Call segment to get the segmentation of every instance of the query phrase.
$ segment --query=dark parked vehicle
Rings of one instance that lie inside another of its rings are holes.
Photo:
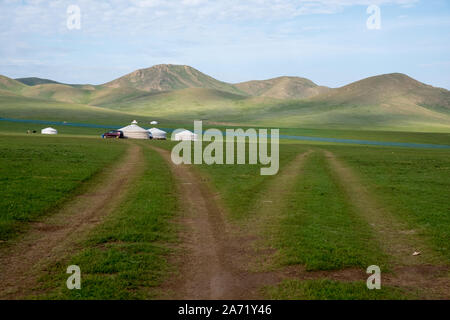
[[[106,139],[109,138],[114,138],[118,139],[120,138],[124,138],[123,132],[118,130],[112,130],[108,132],[103,134],[102,137],[102,138]]]

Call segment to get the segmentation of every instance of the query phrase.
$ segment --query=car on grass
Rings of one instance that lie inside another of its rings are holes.
[[[102,137],[103,138],[105,139],[112,138],[120,139],[124,138],[124,135],[122,131],[118,130],[112,130],[108,132],[103,134]]]

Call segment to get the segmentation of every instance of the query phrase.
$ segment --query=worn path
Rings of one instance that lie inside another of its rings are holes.
[[[127,153],[120,163],[110,170],[102,172],[99,178],[100,183],[96,183],[85,192],[70,201],[52,216],[39,223],[32,223],[30,230],[25,234],[23,239],[10,246],[0,250],[0,299],[19,299],[31,294],[39,276],[48,264],[58,260],[76,249],[77,243],[87,232],[102,222],[103,218],[113,211],[123,199],[128,189],[132,187],[132,182],[144,166],[143,156],[141,148],[132,144],[128,149]]]

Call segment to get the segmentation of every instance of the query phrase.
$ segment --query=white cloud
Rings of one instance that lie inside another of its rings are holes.
[[[156,26],[164,28],[190,26],[200,23],[204,25],[219,23],[242,23],[254,21],[268,20],[272,21],[292,18],[302,15],[325,14],[333,14],[341,11],[346,7],[368,5],[372,4],[410,6],[415,4],[419,0],[244,0],[129,0],[123,1],[117,0],[107,1],[77,0],[76,4],[80,6],[83,20],[83,31],[89,33],[123,31],[127,32],[135,30],[141,27]],[[63,29],[67,5],[74,4],[74,1],[64,0],[48,1],[38,0],[5,0],[2,5],[0,16],[0,26],[10,30],[28,32],[42,32],[47,33],[68,31]],[[164,22],[159,18],[165,17]]]

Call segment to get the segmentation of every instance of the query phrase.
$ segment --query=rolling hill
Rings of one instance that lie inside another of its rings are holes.
[[[129,115],[152,117],[174,120],[191,121],[195,119],[204,119],[214,123],[227,123],[287,127],[373,129],[382,130],[429,131],[439,131],[450,132],[450,91],[424,84],[403,74],[396,73],[376,76],[361,80],[339,88],[330,88],[319,86],[307,79],[295,77],[282,77],[266,80],[230,84],[216,80],[188,66],[160,65],[151,68],[138,70],[104,85],[67,85],[55,83],[37,84],[30,86],[6,77],[0,76],[0,96],[5,97],[0,102],[0,114],[6,100],[11,101],[18,97],[23,97],[21,105],[30,104],[30,108],[39,101],[56,101],[71,105],[95,106],[106,111],[113,110]]]
[[[314,101],[318,101],[341,105],[363,105],[404,104],[412,104],[428,106],[441,106],[445,110],[450,111],[450,91],[424,84],[404,74],[397,73],[389,74],[372,77],[355,82],[340,88],[330,90],[313,98]]]
[[[35,77],[30,77],[26,78],[20,78],[14,79],[26,85],[31,86],[39,85],[44,84],[62,84],[60,83],[52,80],[39,78]]]
[[[313,97],[329,90],[329,88],[317,85],[309,79],[296,77],[281,77],[273,79],[254,81],[239,83],[234,86],[251,96],[257,96],[281,99],[300,99]]]
[[[8,91],[14,93],[19,93],[27,86],[20,82],[1,75],[0,76],[0,90]]]
[[[129,74],[105,84],[106,87],[119,88],[133,88],[150,92],[155,92],[170,91],[191,88],[201,88],[218,90],[238,94],[244,94],[232,85],[224,82],[219,81],[191,67],[182,65],[157,65],[150,68],[137,70]]]
[[[327,90],[323,93],[308,99],[282,102],[273,106],[264,114],[258,115],[249,121],[255,124],[267,124],[269,120],[273,123],[281,126],[332,127],[337,128],[348,127],[360,129],[369,128],[375,129],[431,131],[437,130],[448,131],[450,127],[450,91],[440,88],[436,88],[422,83],[403,74],[393,73],[364,79],[339,88]],[[277,114],[276,120],[270,115]]]

